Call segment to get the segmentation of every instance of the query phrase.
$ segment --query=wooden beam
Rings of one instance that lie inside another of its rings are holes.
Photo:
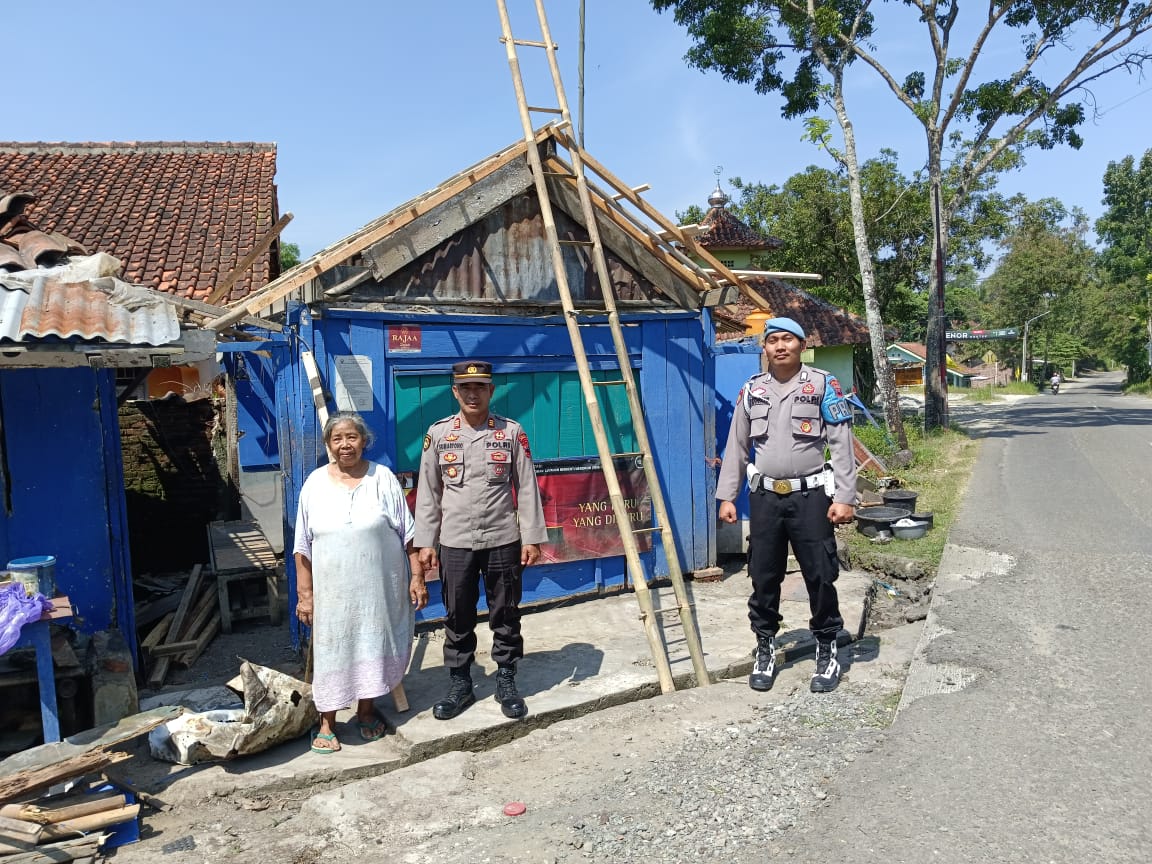
[[[651,185],[646,183],[631,188],[631,192],[638,195],[643,192],[651,190]],[[613,199],[617,201],[624,197],[624,193],[620,193],[613,196]]]
[[[186,668],[192,666],[219,631],[221,626],[221,614],[219,609],[213,608],[211,617],[206,626],[196,639],[192,648],[181,659]]]
[[[218,317],[229,310],[224,307],[216,306],[205,302],[187,298],[180,298],[164,292],[155,291],[154,293],[171,304],[186,310],[199,313],[211,317]],[[283,326],[270,320],[253,316],[245,316],[238,321],[278,332],[283,331]]]
[[[327,299],[338,297],[349,291],[353,288],[371,278],[373,274],[371,270],[366,269],[361,272],[345,280],[324,292],[324,297]]]
[[[351,257],[482,179],[527,152],[527,142],[521,141],[459,175],[404,209],[387,214],[354,234],[323,250],[248,297],[228,307],[231,311],[208,324],[218,331],[240,320],[243,316],[260,312],[327,270]],[[537,132],[534,139],[535,146],[558,133],[560,124],[550,124]]]
[[[785,279],[819,281],[823,278],[821,274],[800,272],[766,271],[760,270],[736,269],[732,269],[731,272],[739,276],[758,276]],[[717,272],[711,268],[703,268],[710,273]]]
[[[120,808],[127,804],[125,795],[112,792],[98,795],[70,796],[59,801],[27,802],[19,804],[10,804],[0,807],[0,816],[41,825],[61,822],[78,817]]]
[[[167,635],[172,621],[174,617],[174,612],[169,612],[162,618],[140,643],[140,650],[147,652],[159,645]]]
[[[272,227],[241,260],[229,274],[215,286],[206,299],[207,304],[215,304],[225,297],[235,283],[252,265],[259,256],[266,251],[287,225],[293,218],[293,213],[284,213]]]
[[[725,278],[738,286],[743,294],[760,309],[771,312],[771,307],[763,297],[747,286],[721,262],[705,249],[697,244],[694,239],[681,232],[678,226],[673,223],[657,210],[644,201],[603,165],[580,149],[581,158],[586,166],[590,168],[646,216],[682,243],[687,249],[701,258]],[[556,130],[555,138],[569,150],[576,149],[578,145],[562,130]]]
[[[680,225],[678,227],[680,234],[686,236],[694,237],[698,236],[701,231],[701,227],[699,224]],[[662,240],[669,241],[676,239],[670,231],[665,230],[656,233]]]
[[[0,801],[9,801],[73,778],[102,770],[109,765],[130,758],[129,754],[121,752],[108,752],[104,750],[93,750],[36,768],[24,769],[0,779]],[[155,725],[166,721],[160,720]]]
[[[192,607],[193,599],[197,594],[201,580],[203,569],[202,564],[196,564],[192,569],[182,595],[180,604],[176,610],[163,644],[169,644],[175,642],[181,638],[185,621]],[[156,663],[148,680],[149,684],[154,690],[162,686],[171,662],[171,657],[163,656],[158,658]]]
[[[380,282],[410,264],[424,254],[438,247],[466,228],[481,221],[495,209],[533,188],[534,180],[527,160],[513,160],[469,188],[466,195],[460,195],[442,203],[416,218],[409,224],[366,248],[362,256],[371,264],[373,276]],[[329,297],[336,289],[332,289],[324,294]]]
[[[41,836],[42,839],[66,839],[79,835],[86,834],[99,829],[132,821],[138,817],[140,809],[140,804],[131,804],[117,809],[79,817],[71,820],[44,826]]]
[[[630,225],[617,219],[610,209],[593,195],[592,202],[597,211],[598,224],[607,238],[603,238],[606,246],[615,247],[614,251],[618,254],[622,251],[633,251],[633,258],[640,258],[636,250],[627,250],[620,248],[628,241],[640,247],[639,254],[649,254],[667,269],[665,278],[661,279],[659,275],[640,261],[631,261],[632,265],[646,278],[683,308],[699,309],[698,293],[704,286],[695,282],[690,274],[686,274],[676,263],[666,260],[666,253],[645,236]],[[582,211],[575,190],[559,181],[548,180],[549,192],[572,218],[579,223]],[[612,236],[613,231],[620,232],[617,236]],[[576,214],[570,213],[573,207]]]

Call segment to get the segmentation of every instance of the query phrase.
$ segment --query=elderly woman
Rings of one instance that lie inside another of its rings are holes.
[[[361,416],[343,412],[332,415],[323,428],[323,437],[332,462],[313,471],[302,486],[296,523],[294,553],[297,571],[298,619],[312,627],[313,697],[322,719],[311,750],[328,755],[341,749],[334,730],[336,712],[356,701],[356,725],[363,740],[373,741],[383,736],[388,728],[372,700],[391,691],[401,681],[410,659],[414,627],[414,610],[424,607],[428,599],[422,568],[412,547],[413,521],[398,480],[388,468],[362,457],[372,438]]]

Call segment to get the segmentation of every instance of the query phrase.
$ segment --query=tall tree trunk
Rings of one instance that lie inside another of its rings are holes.
[[[932,221],[934,232],[931,259],[932,276],[928,307],[924,393],[924,427],[926,431],[947,427],[949,423],[948,410],[947,366],[945,333],[946,323],[944,315],[946,237],[947,226],[943,204],[940,199],[942,178],[940,150],[933,146],[930,138],[929,175],[929,187],[932,191]]]
[[[859,266],[877,386],[881,394],[888,429],[895,436],[900,449],[908,449],[908,444],[893,372],[887,357],[887,341],[878,298],[872,257],[868,244],[868,234],[864,215],[863,198],[853,128],[843,98],[842,83],[842,67],[833,73],[833,104],[844,138],[844,161],[847,173],[855,249]]]

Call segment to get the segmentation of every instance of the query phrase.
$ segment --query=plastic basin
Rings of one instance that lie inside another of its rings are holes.
[[[910,510],[886,506],[875,506],[873,507],[861,508],[856,511],[857,530],[866,536],[875,537],[881,530],[889,530],[892,523],[910,516]]]

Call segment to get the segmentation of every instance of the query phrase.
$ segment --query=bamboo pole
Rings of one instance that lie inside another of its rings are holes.
[[[544,172],[538,148],[534,143],[532,124],[505,0],[497,0],[506,51],[527,146],[527,154],[533,174],[558,290],[565,313],[565,319],[576,362],[581,388],[613,509],[617,514],[627,514],[604,428],[597,395],[592,384],[591,371],[571,296],[554,217],[550,207]],[[642,623],[650,647],[662,693],[672,692],[675,688],[668,657],[655,617],[649,588],[640,560],[635,538],[625,520],[617,518],[617,522],[641,612]],[[611,289],[611,282],[604,283],[606,296]],[[595,223],[593,215],[588,221]]]
[[[698,687],[711,684],[698,631],[687,594],[673,535],[637,389],[614,298],[614,293],[599,234],[583,165],[583,154],[578,145],[570,154],[590,238],[593,242],[593,261],[611,324],[610,328],[630,408],[633,428],[643,457],[642,461],[656,522],[659,527],[670,579],[681,614],[681,621]],[[617,481],[613,502],[621,537],[629,537],[640,570],[634,535]],[[566,120],[570,117],[554,49],[548,48],[546,53],[560,107]],[[551,46],[552,41],[542,0],[535,1],[544,44]],[[613,463],[607,461],[605,475],[615,480],[616,474]]]

